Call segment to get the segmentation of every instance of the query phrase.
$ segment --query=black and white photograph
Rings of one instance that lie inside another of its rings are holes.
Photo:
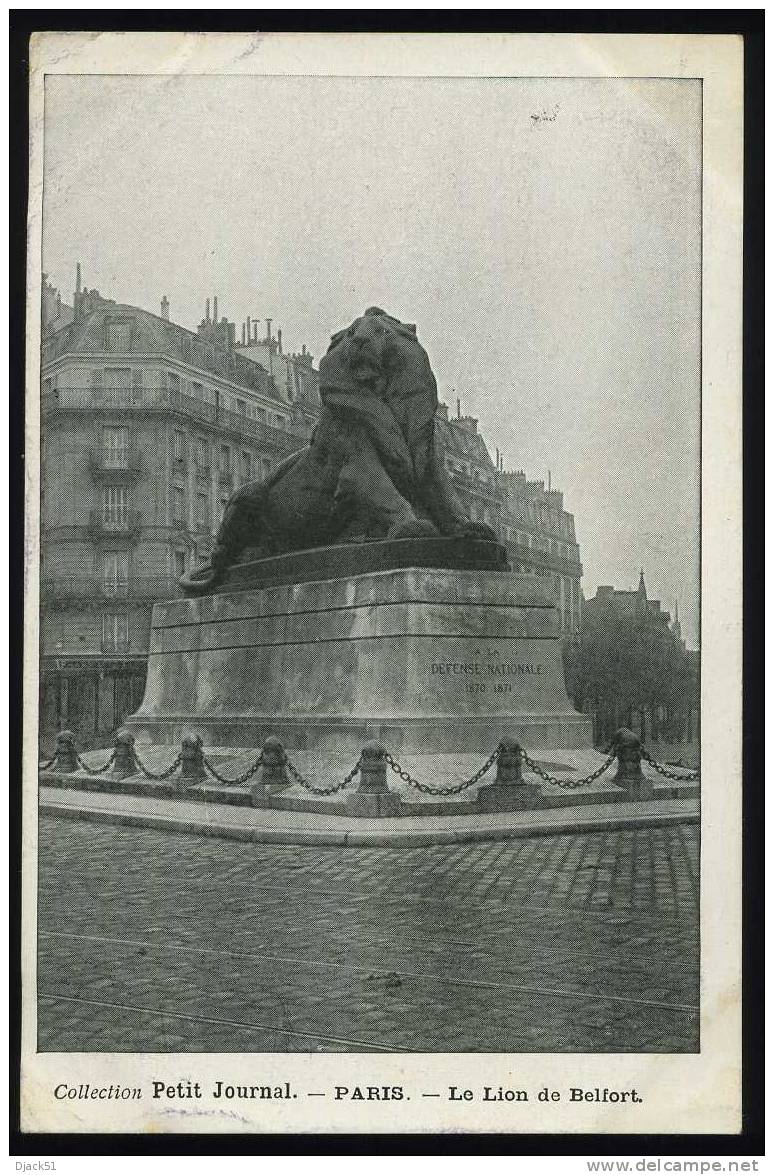
[[[717,852],[718,824],[702,825],[703,688],[719,620],[707,601],[705,496],[739,469],[708,471],[702,428],[734,429],[702,360],[706,343],[707,83],[699,73],[576,69],[366,69],[352,70],[199,68],[153,52],[155,34],[134,34],[150,42],[147,67],[73,68],[42,37],[38,147],[42,185],[29,354],[39,477],[28,503],[37,535],[34,600],[37,743],[33,984],[28,1023],[31,1052],[55,1074],[44,1112],[68,1129],[120,1129],[120,1114],[145,1116],[159,1130],[245,1130],[267,1120],[358,1114],[480,1114],[488,1129],[526,1129],[525,1105],[539,1099],[632,1125],[650,1095],[630,1074],[655,1055],[696,1067],[706,1054],[707,976],[701,961],[705,854]],[[445,1077],[412,1065],[411,1054],[445,1055]],[[718,1088],[718,1121],[733,1120],[734,1097]],[[542,1078],[540,1062],[584,1058]],[[484,1053],[508,1059],[487,1070]]]

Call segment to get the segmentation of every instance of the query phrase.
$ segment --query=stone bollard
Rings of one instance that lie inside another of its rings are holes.
[[[251,785],[252,805],[256,807],[268,807],[272,792],[268,788],[286,787],[289,783],[286,768],[286,754],[283,744],[277,737],[269,736],[263,743],[261,752],[262,760],[260,771],[260,779]]]
[[[653,782],[644,775],[641,768],[641,742],[635,733],[626,728],[620,728],[613,737],[613,750],[618,760],[618,770],[613,783],[626,791],[629,799],[639,801],[653,798]]]
[[[134,736],[127,730],[122,728],[115,736],[115,758],[111,774],[112,778],[123,779],[138,773],[138,768],[134,753]]]
[[[540,786],[536,784],[526,784],[523,779],[522,770],[522,760],[518,741],[508,736],[500,740],[495,781],[491,784],[479,788],[476,803],[478,809],[487,812],[504,812],[538,808],[543,806]]]
[[[387,778],[386,748],[377,742],[370,742],[362,748],[360,763],[360,781],[357,791],[347,796],[346,801],[347,814],[366,817],[395,816],[400,814],[402,803],[400,797],[388,789]]]
[[[75,741],[75,735],[70,731],[66,730],[58,733],[56,743],[56,756],[50,770],[67,773],[77,772],[78,768],[77,755]]]
[[[180,773],[178,779],[178,787],[182,790],[199,784],[205,777],[205,771],[203,763],[203,748],[201,736],[187,731],[181,738],[181,756]]]

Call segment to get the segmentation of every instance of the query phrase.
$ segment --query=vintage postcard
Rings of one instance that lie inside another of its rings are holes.
[[[32,37],[28,272],[22,1127],[26,1132],[311,1133],[407,1132],[734,1133],[740,1131],[742,39],[724,36],[50,33]]]

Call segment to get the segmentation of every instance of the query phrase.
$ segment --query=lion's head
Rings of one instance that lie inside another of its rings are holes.
[[[389,409],[389,416],[380,416],[382,430],[392,422],[400,432],[410,455],[416,475],[421,476],[431,457],[437,398],[437,387],[427,354],[417,339],[415,326],[403,323],[375,307],[371,307],[348,327],[333,336],[330,347],[320,363],[320,396],[324,405],[344,406],[350,418],[353,412],[369,413],[368,405],[378,400],[382,412]],[[374,423],[379,414],[372,414]]]
[[[371,307],[347,328],[333,335],[326,358],[334,353],[338,365],[345,366],[356,383],[382,386],[373,390],[382,390],[388,379],[403,362],[406,341],[422,351],[416,339],[416,327],[412,324],[404,324],[376,307]]]

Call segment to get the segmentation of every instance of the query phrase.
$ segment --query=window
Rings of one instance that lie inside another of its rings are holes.
[[[197,528],[201,530],[209,530],[210,511],[209,508],[209,495],[201,492],[197,494]]]
[[[106,368],[104,372],[105,381],[105,385],[108,389],[119,390],[128,390],[131,386],[131,368]]]
[[[286,425],[286,419],[283,415],[276,414],[275,417],[276,426],[280,429],[284,429]]]
[[[92,388],[102,388],[103,384],[103,371],[100,369],[92,369],[90,372],[90,384]]]
[[[261,407],[255,407],[255,418],[261,423],[265,424],[267,420],[267,415],[265,409]]]
[[[135,389],[141,389],[143,385],[143,371],[140,369],[133,369],[132,374],[132,384]]]
[[[191,395],[197,398],[203,399],[203,387],[201,383],[197,382],[192,382],[190,386]]]
[[[228,476],[231,471],[231,448],[227,445],[221,445],[219,457],[219,468],[221,475]]]
[[[129,441],[129,432],[128,427],[103,427],[103,463],[106,468],[123,469],[128,468]]]
[[[251,475],[251,456],[249,452],[243,451],[241,455],[241,478],[243,482],[249,482]]]
[[[270,459],[263,457],[261,461],[262,472],[263,478],[267,478],[270,474],[272,469],[272,463]]]
[[[108,551],[103,553],[103,593],[108,596],[119,597],[126,596],[128,589],[128,551]]]
[[[229,500],[229,494],[221,494],[220,499],[220,510],[219,517],[218,521],[221,522],[225,513]]]
[[[180,392],[180,378],[178,374],[173,372],[166,372],[166,382],[167,388],[171,391]]]
[[[176,430],[173,434],[173,456],[176,463],[183,464],[185,456],[185,439],[183,433]]]
[[[132,322],[131,318],[117,319],[107,318],[106,323],[106,347],[108,351],[125,353],[131,351],[131,334]]]
[[[247,406],[245,401],[240,399],[236,399],[236,405],[237,411],[240,415],[245,416],[247,415]]]
[[[103,651],[108,652],[116,652],[126,650],[128,646],[128,614],[124,612],[117,612],[113,613],[104,613],[103,618]]]
[[[128,491],[126,486],[103,486],[102,507],[103,524],[107,527],[114,529],[122,529],[128,526]]]
[[[179,578],[185,573],[185,551],[175,550],[173,554],[174,556],[174,572],[176,577]]]
[[[176,486],[172,486],[172,503],[173,525],[183,526],[186,516],[185,503],[185,496],[183,488]]]
[[[209,441],[204,438],[198,438],[197,445],[197,467],[201,470],[208,470],[210,466],[210,450]]]

